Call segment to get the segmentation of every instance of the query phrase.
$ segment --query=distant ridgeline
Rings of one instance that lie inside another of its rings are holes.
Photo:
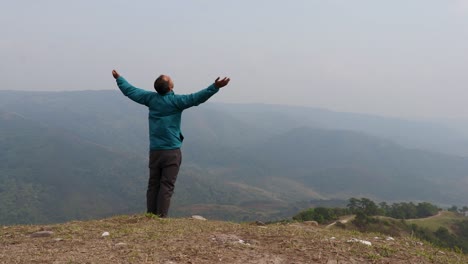
[[[354,196],[372,197],[382,201],[428,201],[435,204],[460,205],[468,204],[468,159],[454,155],[468,153],[467,137],[445,127],[436,124],[346,113],[340,113],[311,108],[268,105],[207,104],[184,112],[182,129],[184,133],[183,163],[176,187],[171,216],[201,214],[213,219],[241,221],[282,219],[311,206],[311,201],[344,200]],[[98,218],[112,215],[145,212],[145,190],[148,176],[147,165],[148,140],[147,109],[131,102],[117,91],[50,92],[22,92],[0,91],[0,200],[0,224],[40,223],[61,222],[74,219]],[[442,154],[435,151],[454,154]]]

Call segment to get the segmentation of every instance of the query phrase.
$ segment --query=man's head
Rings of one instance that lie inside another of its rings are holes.
[[[174,85],[171,78],[169,76],[165,75],[161,75],[155,80],[154,85],[154,87],[157,92],[162,95],[163,95],[172,90],[174,86]]]

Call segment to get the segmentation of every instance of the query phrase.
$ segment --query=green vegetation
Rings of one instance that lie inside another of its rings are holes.
[[[312,221],[310,220],[316,221],[320,224],[324,224],[332,222],[339,219],[339,217],[344,216],[350,214],[350,210],[343,208],[332,208],[318,207],[316,208],[311,208],[303,211],[293,216],[293,220],[300,221]]]
[[[364,198],[359,199],[357,198],[350,198],[349,200],[348,207],[352,213],[356,214],[361,213],[368,216],[372,216],[377,215],[386,216],[398,219],[402,219],[423,218],[435,215],[441,210],[436,206],[432,204],[426,202],[415,204],[411,202],[407,203],[404,202],[400,203],[396,203],[389,205],[385,202],[383,202],[378,205],[370,199]]]
[[[421,239],[428,241],[433,244],[441,247],[454,249],[455,250],[460,250],[466,254],[468,254],[468,219],[452,224],[452,228],[456,230],[454,233],[450,232],[448,228],[441,226],[435,231],[430,230],[430,229],[425,227],[421,227],[416,224],[409,225],[411,228],[412,234]]]
[[[406,221],[410,224],[415,224],[421,227],[426,228],[427,228],[432,231],[436,231],[439,227],[444,227],[448,228],[450,232],[453,232],[452,227],[455,224],[466,219],[468,219],[458,213],[447,211],[441,211],[439,215],[436,217],[427,218],[423,219],[410,219]]]
[[[409,203],[395,203],[390,206],[387,206],[386,203],[381,203],[379,208],[384,216],[387,216],[398,219],[404,219],[423,218],[435,215],[441,210],[436,206],[427,202],[419,203],[416,205],[411,202]]]
[[[356,216],[352,222],[356,228],[362,232],[378,232],[386,234],[398,235],[401,232],[409,233],[419,238],[441,247],[454,249],[458,249],[468,254],[468,220],[464,220],[458,213],[452,212],[446,212],[436,216],[440,209],[429,203],[420,203],[416,205],[412,203],[399,203],[388,206],[386,203],[381,203],[378,208],[373,201],[365,198],[359,199],[351,198],[348,206]],[[374,217],[376,215],[388,216],[402,221],[392,221],[385,219]],[[408,221],[403,220],[407,218],[421,218]]]
[[[440,209],[435,205],[425,202],[416,204],[412,203],[397,203],[390,205],[383,203],[377,204],[373,201],[367,198],[351,198],[346,208],[323,208],[325,207],[312,208],[302,211],[293,217],[294,220],[301,221],[314,220],[322,224],[336,221],[340,216],[348,214],[356,214],[350,224],[344,224],[338,221],[336,226],[340,228],[351,229],[355,229],[361,232],[375,232],[395,236],[400,236],[403,234],[411,235],[440,247],[449,248],[467,253],[468,251],[468,219],[460,214],[460,210],[445,211],[439,212]],[[404,220],[408,218],[414,218],[412,219]]]

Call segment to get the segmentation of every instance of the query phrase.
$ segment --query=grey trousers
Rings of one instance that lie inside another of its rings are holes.
[[[175,149],[173,150],[158,150],[150,151],[149,166],[150,173],[149,177],[147,193],[147,212],[155,214],[161,217],[167,217],[171,198],[173,194],[175,184],[181,163],[182,157],[180,149]]]

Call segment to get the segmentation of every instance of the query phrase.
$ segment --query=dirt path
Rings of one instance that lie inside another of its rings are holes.
[[[440,211],[435,215],[424,218],[419,218],[422,219],[429,219],[439,217],[444,213],[442,212],[446,212],[444,211]]]
[[[418,218],[408,219],[404,219],[407,221],[422,220],[426,220],[442,216],[443,213],[447,211],[440,211],[435,215],[423,218]]]
[[[336,221],[326,226],[325,229],[328,229],[335,225],[338,222],[342,222],[340,223],[345,224],[349,221],[351,220],[356,216],[352,215],[354,216],[348,216],[339,220]]]
[[[326,226],[325,225],[325,229],[328,229],[335,225],[336,225],[337,222],[341,222],[341,223],[345,224],[354,218],[356,216],[348,216],[344,218],[336,221]],[[421,220],[425,220],[434,218],[442,216],[443,213],[447,211],[440,211],[435,215],[424,218],[406,219],[404,220],[408,221]]]

